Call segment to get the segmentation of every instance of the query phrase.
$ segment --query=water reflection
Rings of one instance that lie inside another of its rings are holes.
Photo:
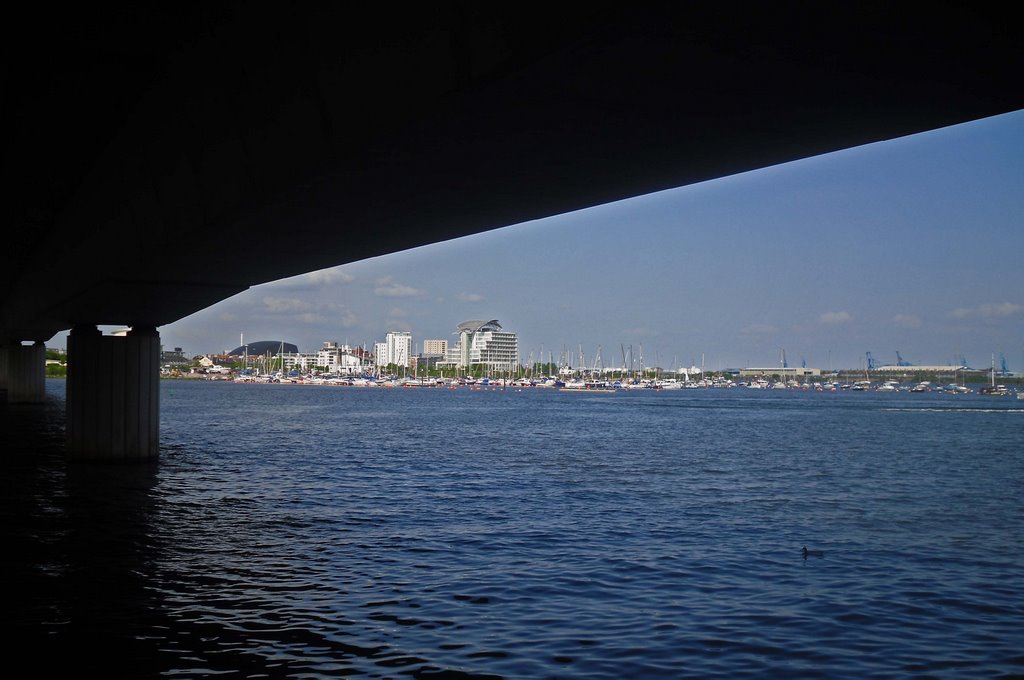
[[[153,674],[154,645],[148,643],[147,632],[159,627],[147,582],[148,563],[153,553],[150,526],[157,469],[154,464],[103,465],[68,462],[64,447],[64,404],[60,396],[51,394],[45,405],[5,406],[0,412],[4,473],[0,514],[3,526],[4,566],[3,584],[6,637],[12,649],[33,652],[21,659],[38,673],[79,672],[89,669],[106,675],[114,673],[139,677]]]

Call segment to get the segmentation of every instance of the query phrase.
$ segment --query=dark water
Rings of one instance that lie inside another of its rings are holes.
[[[162,455],[159,464],[123,466],[68,464],[61,453],[63,382],[53,381],[48,412],[4,410],[5,662],[25,662],[38,673],[94,670],[108,677],[423,677],[499,676],[511,678],[736,677],[994,677],[1024,674],[1024,403],[1010,398],[924,394],[814,393],[745,389],[569,394],[548,390],[471,391],[172,382],[162,383]],[[803,557],[802,546],[824,553]]]

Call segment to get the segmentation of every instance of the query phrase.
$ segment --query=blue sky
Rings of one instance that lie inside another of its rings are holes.
[[[241,341],[284,340],[311,352],[328,340],[360,345],[382,340],[388,330],[410,330],[418,347],[425,338],[451,338],[456,325],[466,319],[494,319],[519,335],[522,360],[582,352],[585,364],[622,365],[623,350],[667,368],[702,364],[710,370],[747,366],[778,366],[783,349],[789,364],[829,368],[860,368],[869,350],[879,363],[896,363],[896,352],[914,364],[948,364],[963,355],[972,367],[986,368],[1003,353],[1011,370],[1024,370],[1024,112],[1018,112],[540,220],[258,286],[160,329],[164,348],[181,347],[190,354],[230,351]]]

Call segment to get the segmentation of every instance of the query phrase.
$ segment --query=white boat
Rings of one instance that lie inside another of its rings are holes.
[[[630,390],[635,389],[643,389],[648,387],[648,381],[640,381],[634,380],[622,384],[621,388]]]
[[[994,355],[993,353],[991,373],[991,385],[983,387],[978,390],[978,394],[993,396],[1008,396],[1011,394],[1008,388],[1004,385],[995,383],[995,366]]]

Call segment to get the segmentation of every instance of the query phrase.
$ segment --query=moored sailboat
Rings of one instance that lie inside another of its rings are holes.
[[[997,385],[995,381],[995,368],[994,353],[992,359],[990,385],[983,387],[978,390],[978,394],[993,396],[1008,396],[1011,394],[1009,390],[1006,386],[1001,384]]]

